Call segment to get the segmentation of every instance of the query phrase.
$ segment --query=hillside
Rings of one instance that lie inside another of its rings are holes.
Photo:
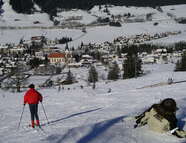
[[[156,103],[165,98],[174,98],[178,104],[179,109],[177,115],[179,122],[179,126],[186,130],[185,121],[186,123],[185,88],[186,84],[182,83],[156,87],[151,88],[137,89],[137,88],[161,82],[166,82],[169,77],[171,77],[176,81],[186,79],[186,76],[184,72],[173,72],[174,64],[154,64],[150,65],[145,65],[142,69],[150,71],[150,73],[142,77],[126,80],[122,80],[106,83],[100,80],[96,85],[95,91],[82,80],[78,83],[64,86],[64,90],[58,91],[58,87],[54,88],[38,89],[42,94],[44,98],[43,102],[50,124],[47,124],[47,121],[41,105],[39,105],[39,113],[43,131],[37,131],[27,127],[30,122],[30,118],[28,106],[25,107],[21,124],[18,130],[18,125],[23,107],[23,99],[24,91],[20,93],[15,93],[0,90],[0,98],[1,102],[0,107],[0,115],[1,119],[0,126],[0,142],[17,143],[43,143],[101,143],[105,142],[112,143],[127,143],[131,142],[146,143],[182,143],[186,140],[182,139],[176,138],[167,134],[160,134],[149,131],[146,126],[134,129],[134,120],[124,120],[128,117],[138,115],[154,103]],[[72,70],[79,79],[85,78],[86,69],[81,68]],[[32,76],[29,82],[35,83],[37,85],[45,80],[48,77],[39,77]],[[111,94],[107,92],[110,87],[112,89]],[[83,89],[79,88],[81,84],[85,87]],[[57,78],[56,76],[52,78]]]
[[[73,41],[68,44],[75,47],[79,46],[82,42],[87,43],[102,43],[106,41],[112,42],[115,38],[121,36],[130,36],[138,34],[147,33],[153,34],[156,33],[167,32],[182,31],[179,35],[170,36],[162,39],[153,41],[154,42],[163,43],[185,41],[186,26],[185,24],[181,24],[176,21],[177,19],[186,18],[184,14],[185,9],[186,5],[181,5],[163,6],[159,9],[156,9],[148,7],[136,7],[116,6],[112,6],[108,7],[109,13],[105,11],[105,6],[101,6],[101,10],[99,6],[95,6],[88,11],[84,10],[75,9],[64,11],[59,11],[55,17],[52,19],[58,21],[57,26],[50,20],[50,16],[46,13],[42,13],[38,5],[35,4],[34,6],[37,11],[32,14],[20,14],[15,12],[11,7],[8,0],[4,0],[4,4],[2,7],[3,12],[0,17],[0,27],[1,31],[0,36],[0,42],[3,44],[11,42],[12,43],[18,43],[22,37],[25,40],[29,40],[32,36],[43,35],[52,40],[56,38],[60,38],[63,36],[72,37]],[[113,19],[120,21],[122,27],[109,26],[109,22],[100,21],[100,19],[103,19],[108,18],[111,22]],[[86,28],[86,33],[82,32],[82,28]],[[154,23],[158,23],[158,25],[154,27]],[[65,45],[59,45],[62,49]],[[148,15],[150,15],[150,19],[147,19]],[[131,16],[125,16],[129,14],[129,12]]]

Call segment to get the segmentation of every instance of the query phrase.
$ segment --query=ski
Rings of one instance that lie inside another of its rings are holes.
[[[32,131],[37,132],[42,134],[40,135],[47,135],[47,132],[40,126],[36,126],[33,128],[30,124],[23,127],[23,128],[25,132],[29,132]]]

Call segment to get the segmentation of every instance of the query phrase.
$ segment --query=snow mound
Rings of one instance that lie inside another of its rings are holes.
[[[173,136],[171,136],[167,134],[160,134],[152,132],[147,129],[147,127],[136,128],[136,129],[133,128],[134,124],[134,120],[127,120],[125,121],[126,116],[121,116],[116,118],[115,118],[101,122],[95,124],[79,127],[73,128],[67,131],[67,133],[63,135],[58,134],[54,134],[47,137],[46,139],[47,141],[51,141],[54,143],[102,143],[106,142],[111,143],[141,143],[148,142],[155,143],[159,142],[168,143],[176,143],[179,139]]]

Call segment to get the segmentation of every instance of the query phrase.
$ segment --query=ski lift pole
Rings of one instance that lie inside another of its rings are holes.
[[[21,122],[24,111],[25,106],[24,104],[23,108],[20,119],[18,126],[18,130],[19,129]]]
[[[47,120],[48,125],[49,123],[49,122],[45,111],[42,101],[41,103],[43,110],[44,113]]]

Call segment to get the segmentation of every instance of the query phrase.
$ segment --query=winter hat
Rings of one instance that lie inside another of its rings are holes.
[[[160,106],[164,109],[169,112],[176,112],[174,111],[178,110],[175,100],[171,98],[166,98],[168,99],[164,99],[160,104]]]
[[[34,84],[30,84],[29,87],[30,88],[35,88],[35,85]]]

